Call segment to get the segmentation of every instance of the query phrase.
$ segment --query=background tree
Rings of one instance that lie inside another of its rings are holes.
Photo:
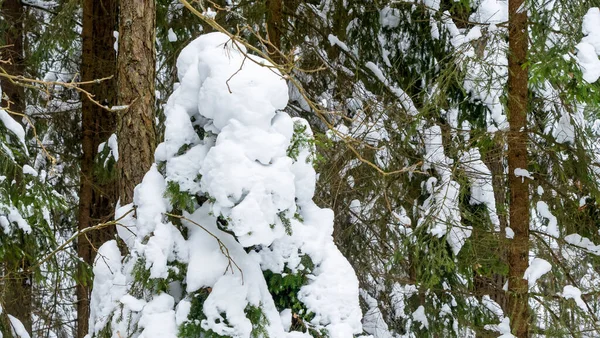
[[[528,167],[527,144],[527,121],[529,96],[528,87],[528,45],[527,12],[521,9],[526,5],[522,0],[510,0],[508,7],[509,12],[508,87],[508,102],[507,100],[509,130],[508,141],[508,178],[510,193],[510,208],[509,219],[510,225],[514,232],[514,239],[509,243],[508,256],[509,273],[508,284],[508,312],[513,333],[520,338],[529,337],[529,328],[528,283],[524,278],[529,262],[529,229],[530,225],[529,216],[530,212],[529,191],[529,180],[525,180],[519,172]]]
[[[133,188],[142,181],[143,176],[150,167],[154,159],[153,152],[156,145],[154,108],[155,102],[155,39],[156,9],[154,0],[146,0],[141,2],[129,1],[121,1],[119,9],[119,51],[117,61],[117,70],[118,104],[128,106],[119,112],[117,135],[119,142],[119,154],[122,161],[118,161],[119,181],[119,197],[121,205],[131,203],[133,196]]]
[[[78,216],[79,230],[83,230],[91,226],[106,222],[114,216],[114,209],[117,200],[116,165],[118,158],[118,146],[116,140],[116,115],[110,109],[116,102],[116,57],[114,32],[116,28],[117,10],[117,2],[111,0],[91,1],[83,1],[82,34],[81,79],[93,83],[82,87],[86,91],[94,94],[93,99],[82,94],[82,131],[81,148],[83,153],[81,159],[81,167]],[[80,274],[77,286],[77,336],[81,338],[88,333],[89,299],[91,289],[88,268],[93,262],[96,255],[95,250],[108,240],[112,239],[115,233],[114,226],[79,237],[77,251],[83,262],[80,267]],[[92,82],[98,79],[105,79],[97,83]],[[104,149],[98,149],[102,143]]]

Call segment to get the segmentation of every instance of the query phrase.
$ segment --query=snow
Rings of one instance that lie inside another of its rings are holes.
[[[515,234],[514,235],[514,231],[509,227],[507,227],[505,228],[506,238],[511,239],[513,239]]]
[[[418,222],[418,226],[426,222],[430,223],[429,228],[429,233],[440,238],[446,236],[447,241],[455,255],[458,254],[463,245],[470,236],[472,232],[472,227],[462,225],[459,207],[459,200],[460,184],[452,179],[452,168],[453,160],[445,156],[442,140],[441,128],[437,125],[426,129],[424,134],[425,150],[425,160],[423,166],[423,170],[434,168],[440,179],[436,177],[430,177],[425,183],[424,187],[426,191],[430,195],[422,205],[423,215]]]
[[[30,336],[25,327],[20,320],[13,316],[9,314],[8,313],[9,322],[10,320],[11,330],[14,336],[18,338],[30,338]]]
[[[597,81],[600,76],[600,61],[597,56],[600,55],[600,10],[597,6],[589,9],[586,15],[584,16],[582,26],[582,32],[584,36],[580,43],[575,46],[577,50],[576,60],[583,73],[583,79],[589,83],[593,83]]]
[[[500,323],[496,325],[485,325],[484,329],[489,330],[495,331],[501,334],[498,338],[516,338],[515,336],[511,334],[510,321],[511,320],[507,317],[503,317]]]
[[[346,52],[348,52],[350,51],[347,45],[344,43],[337,37],[331,34],[329,34],[328,37],[328,39],[331,45],[336,45]]]
[[[500,223],[496,208],[496,204],[492,182],[492,176],[491,172],[485,163],[481,160],[481,155],[478,149],[474,148],[464,153],[460,161],[465,171],[469,178],[471,189],[471,195],[469,203],[472,205],[483,204],[487,207],[491,223],[494,227],[496,231],[500,231]]]
[[[108,161],[111,157],[113,158],[115,162],[118,161],[119,156],[118,149],[117,134],[113,133],[106,142],[103,142],[99,144],[98,149],[98,153],[99,153],[103,152],[106,147],[107,143],[109,148],[108,153],[109,156],[107,156],[104,162],[104,166],[106,166]]]
[[[23,165],[23,174],[28,175],[30,175],[36,177],[38,176],[38,172],[32,167],[28,165]]]
[[[177,61],[179,84],[165,106],[165,136],[155,153],[156,162],[135,189],[133,203],[116,209],[115,216],[120,219],[117,231],[126,244],[129,254],[122,259],[114,241],[108,242],[99,249],[109,261],[97,260],[94,267],[95,276],[90,323],[90,332],[97,332],[110,321],[113,332],[127,332],[137,323],[142,330],[140,337],[175,337],[179,326],[190,320],[191,298],[200,290],[211,290],[202,306],[205,319],[198,323],[205,330],[232,337],[250,337],[253,326],[246,314],[248,305],[260,309],[268,321],[265,327],[270,337],[309,337],[308,333],[288,332],[291,321],[283,322],[263,275],[264,269],[281,274],[286,267],[294,274],[305,268],[300,261],[307,256],[313,264],[306,284],[300,287],[297,296],[308,313],[315,313],[308,325],[318,330],[326,330],[331,338],[345,338],[362,332],[360,307],[358,301],[358,280],[352,268],[333,243],[333,214],[331,210],[318,208],[313,201],[316,176],[311,160],[314,146],[310,142],[297,144],[294,159],[287,155],[295,131],[301,139],[313,139],[308,122],[279,111],[287,105],[288,89],[285,81],[264,59],[249,55],[243,46],[235,44],[223,33],[211,33],[199,37],[183,49]],[[141,261],[153,280],[167,278],[175,262],[183,264],[185,287],[174,287],[178,292],[158,293],[146,289],[143,299],[133,298],[131,291],[132,268]],[[175,226],[167,215],[174,207],[166,196],[170,184],[177,184],[180,193],[209,198],[202,204],[194,203],[192,212],[183,212],[181,225]],[[123,313],[117,311],[117,304],[124,305]],[[126,214],[135,205],[135,213]],[[102,292],[111,296],[101,298]],[[196,129],[205,131],[201,136]]]
[[[400,22],[399,11],[397,8],[392,8],[388,6],[386,6],[380,10],[380,14],[379,19],[381,26],[385,28],[396,28],[399,24]]]
[[[107,142],[108,142],[108,145],[111,151],[112,156],[114,157],[115,161],[118,161],[119,157],[118,148],[117,135],[113,133],[109,138]]]
[[[7,216],[9,221],[12,223],[16,223],[18,227],[28,234],[31,233],[32,229],[31,227],[16,208],[12,206],[9,207],[9,212]]]
[[[530,263],[524,274],[524,279],[528,280],[529,289],[531,288],[536,284],[537,280],[547,273],[551,271],[552,265],[547,261],[543,259],[539,258],[534,258]]]
[[[191,309],[191,303],[189,300],[185,299],[180,301],[177,305],[175,318],[177,323],[175,324],[180,325],[186,322],[190,313]]]
[[[521,168],[515,168],[514,171],[514,175],[522,178],[522,182],[524,182],[524,179],[527,178],[531,180],[534,180],[533,176],[530,174],[528,170]]]
[[[596,245],[589,239],[578,234],[571,234],[564,237],[565,241],[570,244],[589,251],[590,252],[597,255],[600,255],[600,245]]]
[[[176,42],[178,39],[177,35],[175,33],[172,29],[173,28],[169,28],[168,33],[168,41],[171,42]]]
[[[126,278],[121,271],[121,255],[115,240],[112,240],[105,243],[99,248],[93,268],[94,278],[93,288],[90,300],[93,305],[89,320],[90,332],[98,332],[107,324],[110,319],[111,312],[115,310],[123,296],[126,294]]]
[[[407,113],[413,116],[417,115],[418,111],[409,95],[405,91],[398,87],[391,84],[385,76],[383,72],[375,63],[371,62],[367,62],[366,67],[384,84],[390,89],[390,91],[400,99],[400,103]]]
[[[361,296],[365,301],[369,309],[365,314],[363,320],[363,327],[364,331],[368,333],[373,335],[373,338],[393,338],[393,337],[389,330],[388,326],[383,317],[381,311],[378,306],[377,300],[369,295],[363,290],[361,290]]]
[[[539,214],[548,220],[548,224],[546,228],[546,232],[551,236],[555,237],[559,237],[559,233],[557,223],[557,219],[550,211],[549,207],[546,203],[542,201],[538,201],[536,205],[536,209]]]
[[[413,312],[412,317],[415,321],[421,323],[421,329],[429,327],[429,323],[427,318],[425,314],[425,310],[424,306],[421,305]]]
[[[120,304],[121,303],[125,306],[126,306],[133,311],[137,312],[142,311],[142,310],[146,304],[147,303],[143,300],[137,299],[129,294],[125,294],[120,300]]]
[[[508,21],[508,1],[502,0],[483,0],[477,8],[476,12],[471,15],[470,20],[475,22],[495,24],[506,22]]]
[[[582,293],[580,289],[572,285],[564,285],[562,293],[559,293],[559,295],[566,299],[573,299],[579,308],[580,308],[585,311],[587,310],[587,307],[581,296]]]
[[[583,79],[589,83],[593,83],[597,81],[600,76],[600,61],[596,52],[595,47],[588,43],[582,42],[574,46],[577,50],[577,59],[578,63],[582,70],[583,74]]]
[[[138,338],[177,338],[177,326],[175,322],[175,311],[173,310],[174,302],[173,297],[165,293],[161,293],[153,298],[143,309],[141,317],[138,323],[142,331]]]
[[[119,32],[117,31],[113,31],[113,36],[115,40],[114,44],[113,45],[114,50],[118,53],[119,39]]]
[[[289,332],[292,324],[292,319],[293,315],[291,309],[287,308],[280,312],[280,318],[285,332]]]
[[[459,30],[450,18],[451,14],[447,13],[448,19],[443,21],[445,27],[449,32],[451,36],[450,44],[456,52],[458,66],[465,70],[465,78],[463,84],[466,91],[470,93],[471,100],[478,100],[487,107],[486,121],[488,131],[493,133],[499,130],[509,130],[504,105],[501,99],[504,94],[508,73],[508,61],[506,53],[508,46],[505,37],[507,32],[506,28],[498,28],[496,24],[507,21],[508,15],[508,1],[496,0],[484,0],[479,2],[474,13],[469,17],[470,21],[480,23],[466,32]],[[478,39],[484,37],[486,48],[482,51],[477,51],[471,41]],[[488,29],[484,36],[482,29],[486,25]]]
[[[504,314],[502,309],[500,305],[498,303],[491,299],[489,295],[484,295],[481,301],[482,305],[495,315],[500,318],[503,318]]]
[[[10,132],[16,136],[17,140],[22,144],[25,151],[28,154],[27,146],[25,140],[25,131],[21,125],[11,117],[9,113],[5,109],[0,108],[0,119],[4,125]],[[3,96],[2,91],[0,88],[0,98]],[[22,113],[21,111],[16,113]]]

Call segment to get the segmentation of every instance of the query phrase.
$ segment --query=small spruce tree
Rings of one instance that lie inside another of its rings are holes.
[[[280,110],[288,104],[288,90],[285,80],[263,59],[249,54],[240,43],[221,33],[212,33],[199,37],[182,50],[177,63],[179,83],[166,104],[164,140],[155,151],[156,162],[135,190],[133,203],[117,208],[119,238],[126,244],[126,256],[122,257],[115,240],[100,247],[94,268],[95,277],[91,303],[90,333],[92,337],[337,337],[350,337],[361,333],[361,312],[358,302],[358,281],[352,268],[333,243],[333,213],[328,209],[320,209],[313,201],[316,173],[312,165],[314,154],[313,136],[305,120],[291,117]]]

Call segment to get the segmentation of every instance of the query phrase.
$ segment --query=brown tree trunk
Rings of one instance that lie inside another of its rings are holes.
[[[106,141],[116,130],[116,117],[113,113],[99,106],[86,97],[82,95],[82,149],[78,221],[80,230],[106,221],[111,218],[116,201],[116,179],[107,179],[108,175],[97,176],[99,168],[95,169],[95,161],[99,144]],[[108,77],[116,74],[116,54],[113,47],[114,43],[113,31],[116,27],[117,0],[85,0],[83,4],[82,56],[81,73],[82,80],[86,81]],[[78,254],[84,262],[80,267],[79,280],[77,286],[77,337],[82,338],[88,333],[89,303],[91,284],[85,271],[87,265],[93,264],[96,249],[114,236],[115,231],[113,227],[89,233],[79,238],[77,248]],[[115,80],[109,80],[95,84],[87,85],[82,88],[95,95],[97,101],[109,106],[115,103]]]
[[[23,41],[23,31],[24,9],[19,0],[5,0],[2,2],[1,13],[5,21],[3,24],[3,39],[6,46],[0,46],[0,59],[9,62],[1,65],[6,72],[12,75],[24,75],[24,67],[23,60],[24,56]],[[23,87],[14,84],[6,80],[1,81],[3,94],[2,103],[2,107],[8,107],[12,112],[24,113],[24,92]],[[4,96],[8,98],[8,102],[4,100]]]
[[[3,306],[6,312],[20,320],[28,332],[32,333],[32,274],[28,271],[30,263],[27,256],[20,260],[8,260],[4,262],[5,277]],[[24,24],[24,9],[19,0],[3,0],[1,9],[1,13],[4,20],[3,26],[3,39],[6,45],[0,48],[0,59],[9,62],[2,65],[5,71],[12,75],[24,75]],[[25,97],[23,88],[4,79],[1,83],[2,89],[2,107],[8,108],[11,112],[24,113],[25,109]],[[23,245],[23,249],[26,250],[25,239],[22,234],[20,240]]]
[[[512,333],[520,338],[528,337],[529,332],[528,283],[522,278],[528,265],[529,239],[529,180],[515,176],[515,169],[520,168],[527,169],[528,164],[527,153],[527,133],[526,129],[528,102],[528,70],[526,65],[528,49],[527,12],[524,8],[524,0],[509,0],[509,46],[508,65],[509,69],[508,82],[508,110],[510,127],[508,137],[508,154],[510,201],[509,220],[510,226],[514,232],[514,238],[509,242],[508,253],[509,275],[507,310],[510,318]]]
[[[133,188],[141,182],[143,177],[154,161],[153,153],[155,146],[154,107],[155,43],[155,5],[154,0],[121,0],[120,4],[119,31],[118,76],[118,102],[122,105],[130,105],[126,110],[120,111],[118,125],[119,155],[119,196],[121,205],[133,202]]]
[[[268,38],[270,44],[267,45],[267,49],[270,57],[277,63],[281,63],[284,59],[281,53],[281,40],[283,28],[283,5],[282,0],[266,0],[265,6],[266,8],[266,23]]]
[[[32,275],[28,271],[30,267],[30,262],[25,256],[22,260],[16,261],[13,259],[4,262],[5,269],[4,278],[4,296],[2,300],[5,312],[13,316],[21,321],[27,331],[31,334],[32,330]],[[20,242],[24,243],[24,238],[22,237]]]

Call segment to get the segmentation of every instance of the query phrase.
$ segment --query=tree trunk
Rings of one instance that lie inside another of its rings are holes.
[[[269,56],[277,63],[281,63],[284,59],[281,53],[281,40],[283,28],[283,5],[282,0],[266,0],[265,6],[266,8],[266,24],[269,44],[267,46]]]
[[[514,232],[514,237],[509,244],[508,252],[509,274],[508,297],[508,304],[507,308],[510,319],[513,334],[520,338],[527,337],[529,332],[528,287],[528,282],[522,278],[528,265],[529,239],[529,183],[527,179],[515,176],[515,169],[520,168],[527,169],[528,164],[527,153],[527,133],[526,129],[528,102],[528,70],[526,65],[528,49],[527,14],[523,0],[509,0],[509,46],[508,65],[509,69],[508,82],[508,109],[510,129],[508,136],[508,154],[510,201],[510,207],[509,216],[510,226]]]
[[[154,106],[155,42],[155,4],[153,0],[122,0],[120,4],[118,70],[118,102],[122,105],[130,105],[127,109],[120,112],[118,124],[118,134],[120,159],[118,163],[119,171],[119,196],[121,205],[133,202],[133,188],[141,182],[143,177],[154,161],[153,151],[155,147]]]
[[[3,307],[7,313],[19,319],[23,324],[28,332],[32,332],[32,274],[28,272],[30,263],[28,257],[31,253],[25,252],[26,256],[19,260],[8,260],[4,262],[5,277]],[[5,44],[0,50],[0,59],[9,62],[2,65],[5,71],[12,75],[24,75],[24,24],[24,9],[19,0],[3,0],[1,9],[1,13],[4,20],[3,37]],[[4,79],[1,83],[2,89],[2,107],[8,108],[10,112],[25,113],[25,97],[23,88]],[[25,239],[22,234],[20,240],[24,251],[26,250]]]
[[[21,260],[14,261],[14,258],[4,262],[5,268],[4,279],[4,296],[2,300],[5,312],[13,316],[21,321],[27,331],[31,334],[32,330],[32,275],[28,271],[30,267],[29,258],[25,257]],[[21,237],[21,243],[25,242],[23,237]]]
[[[6,46],[0,46],[0,59],[9,63],[1,65],[7,73],[13,75],[24,75],[24,67],[23,60],[24,56],[23,39],[23,31],[24,9],[19,0],[5,0],[2,2],[1,13],[5,21],[4,25],[3,39]],[[24,99],[24,91],[23,87],[13,84],[7,80],[1,81],[3,96],[7,96],[9,103],[2,97],[2,107],[7,107],[14,112],[23,113],[25,108]]]
[[[106,141],[116,130],[116,117],[113,113],[99,106],[82,94],[82,149],[78,221],[80,230],[109,220],[112,216],[116,200],[116,179],[107,179],[108,175],[98,175],[98,171],[104,168],[95,168],[95,160],[99,144]],[[83,6],[82,54],[81,75],[83,82],[107,77],[116,74],[116,54],[113,47],[114,43],[113,31],[116,27],[117,0],[85,0]],[[84,263],[80,265],[79,278],[77,286],[77,337],[82,338],[88,333],[89,303],[91,284],[85,271],[87,266],[92,264],[95,257],[95,249],[114,236],[115,228],[111,227],[99,231],[95,231],[79,238],[77,248],[78,254]],[[82,88],[95,95],[94,99],[109,106],[115,103],[115,80],[110,80],[95,84],[87,85]]]

